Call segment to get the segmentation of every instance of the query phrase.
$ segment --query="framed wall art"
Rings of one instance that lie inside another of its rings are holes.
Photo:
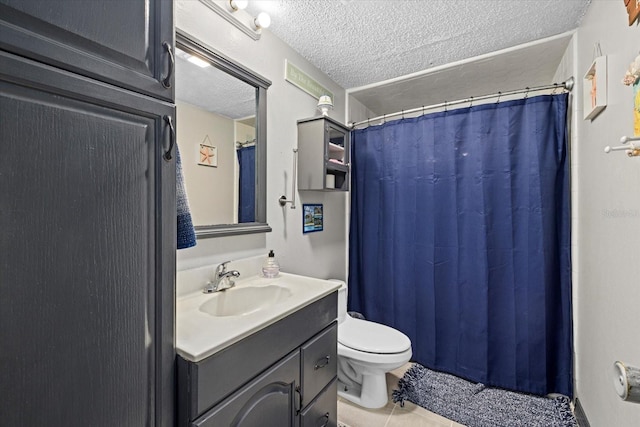
[[[203,141],[203,142],[199,144],[198,163],[200,165],[207,166],[216,167],[218,166],[218,162],[217,147],[213,146],[210,140],[208,134]]]
[[[321,231],[323,230],[323,204],[303,204],[303,233],[307,233]]]
[[[598,56],[593,62],[584,76],[583,81],[583,100],[584,120],[593,120],[607,105],[607,56]]]

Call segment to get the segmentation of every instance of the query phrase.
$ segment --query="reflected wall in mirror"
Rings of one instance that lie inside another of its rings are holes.
[[[177,139],[181,153],[182,167],[194,225],[198,237],[208,237],[256,232],[270,231],[266,221],[266,91],[271,82],[254,73],[181,31],[176,32],[176,87]]]

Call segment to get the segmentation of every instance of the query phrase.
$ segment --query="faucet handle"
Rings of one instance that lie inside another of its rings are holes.
[[[226,272],[226,268],[227,264],[231,261],[225,261],[218,265],[215,271],[217,275],[218,275],[222,274]]]

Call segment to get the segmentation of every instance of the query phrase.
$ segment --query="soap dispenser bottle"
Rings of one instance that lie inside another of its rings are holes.
[[[262,269],[263,276],[267,278],[274,278],[278,276],[280,268],[279,264],[275,258],[274,250],[270,250],[269,254],[263,264]]]

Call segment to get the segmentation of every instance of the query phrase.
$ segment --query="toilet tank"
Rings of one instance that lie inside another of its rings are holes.
[[[347,315],[347,307],[348,289],[346,284],[344,281],[336,279],[329,279],[329,281],[339,283],[340,287],[338,290],[338,305],[337,309],[338,317],[338,323],[342,323]]]

